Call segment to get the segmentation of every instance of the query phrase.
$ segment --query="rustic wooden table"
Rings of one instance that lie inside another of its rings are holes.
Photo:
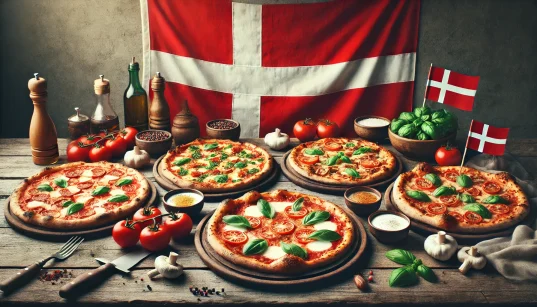
[[[380,244],[370,234],[368,246],[359,266],[340,280],[301,290],[288,289],[284,292],[234,284],[216,275],[207,268],[198,256],[193,244],[193,234],[188,242],[173,243],[171,247],[179,253],[179,258],[185,269],[184,277],[177,280],[148,280],[145,273],[153,267],[154,255],[149,257],[137,266],[130,276],[115,275],[97,289],[78,299],[77,304],[94,306],[106,304],[118,306],[122,304],[150,306],[168,304],[196,305],[201,303],[206,304],[280,305],[291,304],[325,305],[330,304],[440,304],[457,305],[462,304],[531,305],[537,303],[537,284],[515,282],[505,279],[489,267],[482,271],[472,271],[464,277],[457,270],[459,264],[456,260],[437,262],[423,251],[423,237],[412,232],[406,242],[393,245]],[[0,222],[0,275],[2,279],[12,275],[22,268],[56,251],[61,244],[32,239],[13,231],[2,216]],[[43,168],[32,163],[28,139],[0,139],[0,204],[4,206],[7,198],[20,181]],[[427,265],[433,268],[440,281],[434,284],[421,280],[418,285],[408,288],[390,288],[387,281],[391,271],[400,266],[386,259],[383,253],[394,248],[402,248],[410,250]],[[70,258],[62,262],[49,262],[46,270],[66,269],[76,276],[99,266],[94,257],[114,259],[124,253],[110,237],[84,242]],[[63,278],[56,282],[36,280],[11,295],[0,297],[0,305],[72,305],[73,302],[63,300],[58,294],[60,287],[67,279]],[[510,140],[508,149],[532,174],[537,174],[537,140]],[[374,281],[369,292],[359,292],[352,280],[352,275],[357,274],[367,275],[370,269],[374,271]],[[195,297],[189,291],[190,284],[198,287],[225,288],[226,296]],[[313,194],[319,194],[299,188],[282,175],[273,188],[293,190]],[[344,205],[342,196],[320,195],[334,203]],[[216,207],[217,203],[207,203],[202,213],[206,214]],[[154,181],[151,166],[142,171],[148,179]],[[67,141],[62,139],[59,143],[61,153],[65,152]],[[280,163],[283,153],[271,151],[276,160]],[[262,139],[246,140],[264,146]],[[405,160],[408,166],[413,166],[414,162]],[[61,156],[60,164],[65,162],[65,156]],[[159,193],[163,195],[164,191],[159,187]]]

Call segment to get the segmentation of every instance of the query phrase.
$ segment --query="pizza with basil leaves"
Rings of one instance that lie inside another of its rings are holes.
[[[441,166],[432,166],[426,163],[420,163],[411,171],[401,174],[394,183],[393,192],[393,200],[398,209],[413,219],[444,230],[463,233],[484,233],[504,229],[520,223],[529,213],[530,207],[528,200],[521,188],[508,173],[490,173],[467,167]]]
[[[359,139],[337,138],[325,138],[314,141],[303,143],[294,148],[290,153],[288,159],[290,167],[301,175],[309,179],[320,182],[336,185],[364,185],[374,183],[390,177],[396,170],[396,158],[389,150],[372,142]]]
[[[184,188],[191,188],[210,193],[241,190],[253,186],[267,177],[272,170],[273,160],[267,151],[260,147],[250,143],[219,139],[198,139],[192,142],[177,147],[166,154],[160,164],[160,169],[163,176],[178,186]]]
[[[286,274],[299,274],[335,262],[345,255],[354,240],[354,226],[346,213],[338,206],[315,196],[283,190],[276,190],[270,192],[260,193],[253,191],[249,192],[237,199],[229,199],[222,201],[207,224],[207,239],[210,245],[219,255],[235,264],[263,272]]]
[[[150,194],[148,183],[144,176],[137,171],[120,164],[105,162],[90,163],[80,162],[75,162],[52,167],[48,167],[36,174],[24,180],[11,196],[10,203],[10,209],[12,213],[24,222],[48,228],[66,230],[98,227],[124,218],[133,214],[148,198]]]

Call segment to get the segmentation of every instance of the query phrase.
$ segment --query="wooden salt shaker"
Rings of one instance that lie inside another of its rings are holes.
[[[170,112],[169,107],[164,95],[165,83],[165,79],[161,77],[160,72],[157,72],[151,83],[151,87],[154,93],[153,98],[149,111],[149,123],[150,129],[156,129],[170,131]]]
[[[33,162],[38,165],[45,165],[54,164],[58,161],[59,157],[56,128],[51,118],[47,112],[46,103],[48,95],[47,90],[47,80],[38,76],[38,73],[35,73],[33,78],[29,80],[28,85],[30,92],[30,98],[32,99],[34,106],[34,111],[31,120],[29,132],[30,143],[31,145]]]
[[[197,117],[192,114],[188,106],[188,102],[185,100],[183,103],[181,110],[174,118],[173,122],[172,133],[174,140],[176,146],[190,142],[200,137],[200,132],[199,123]]]

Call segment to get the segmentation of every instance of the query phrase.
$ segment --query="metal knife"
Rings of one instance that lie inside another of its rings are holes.
[[[89,289],[96,286],[112,275],[117,270],[129,274],[131,268],[148,256],[151,252],[141,248],[136,250],[114,260],[115,261],[110,262],[105,259],[99,258],[94,258],[99,262],[105,264],[96,269],[77,277],[72,281],[63,286],[59,291],[59,295],[64,298],[67,298],[83,294],[89,291]]]

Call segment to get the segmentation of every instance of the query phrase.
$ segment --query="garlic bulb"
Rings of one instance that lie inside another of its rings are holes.
[[[272,149],[276,150],[280,150],[285,148],[289,145],[290,139],[288,135],[284,133],[281,132],[279,128],[276,128],[275,131],[267,134],[264,139],[265,144],[269,146]]]
[[[163,256],[158,256],[155,260],[155,269],[151,270],[146,274],[151,278],[152,278],[160,274],[165,278],[171,279],[176,278],[183,274],[183,267],[177,263],[178,254],[174,252],[170,252],[169,257]]]
[[[124,156],[124,162],[126,166],[137,169],[149,164],[150,160],[149,154],[144,150],[139,150],[138,146],[134,146],[134,149],[130,151],[127,151]]]
[[[438,234],[431,235],[425,240],[424,244],[424,248],[427,253],[428,254],[435,259],[445,261],[451,258],[456,251],[458,246],[456,240],[452,236],[448,235],[443,231],[439,231]]]

